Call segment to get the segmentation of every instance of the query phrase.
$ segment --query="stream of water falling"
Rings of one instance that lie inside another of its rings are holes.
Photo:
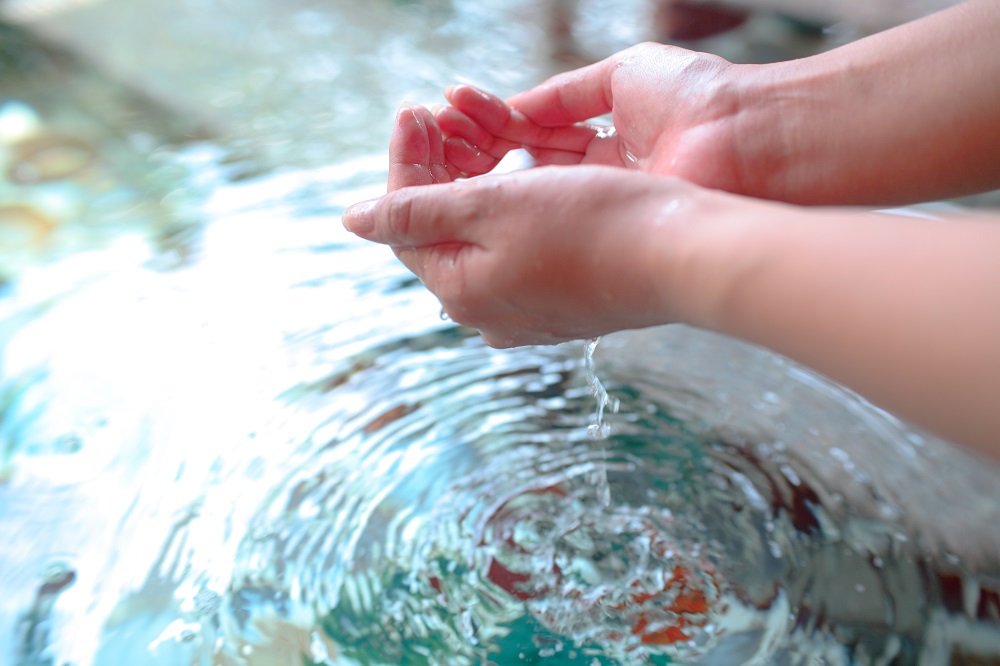
[[[440,305],[387,251],[344,233],[337,219],[346,205],[384,191],[386,143],[394,109],[401,99],[437,100],[444,85],[469,77],[497,92],[512,92],[543,76],[545,46],[533,5],[496,0],[407,2],[103,0],[45,23],[44,34],[89,56],[77,58],[9,25],[0,34],[0,501],[0,661],[15,666],[356,666],[511,664],[983,664],[1000,660],[999,470],[917,431],[803,368],[733,340],[676,327],[609,336],[601,342],[600,377],[593,361],[598,342],[498,351],[439,314]],[[638,2],[592,2],[579,30],[591,45],[637,41]]]
[[[620,406],[620,400],[610,398],[606,389],[598,376],[594,355],[600,342],[600,337],[588,340],[584,347],[584,364],[588,384],[596,401],[595,420],[588,428],[588,434],[591,438],[602,442],[601,453],[605,452],[603,441],[607,439],[611,431],[611,425],[607,422],[606,411],[617,413]],[[610,490],[607,478],[607,471],[605,465],[600,465],[595,472],[594,482],[600,502],[605,507],[610,506]]]

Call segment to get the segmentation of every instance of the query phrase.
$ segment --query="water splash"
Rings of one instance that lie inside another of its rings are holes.
[[[290,225],[275,223],[259,245],[269,251],[247,260],[244,223],[213,241],[229,252],[204,256],[202,270],[232,278],[285,275],[286,288],[255,292],[254,303],[269,313],[290,299],[317,304],[280,319],[230,308],[220,320],[205,302],[205,283],[184,273],[161,273],[151,304],[104,343],[64,347],[45,377],[22,385],[1,426],[24,442],[58,438],[97,418],[82,447],[18,448],[10,453],[14,484],[0,487],[10,529],[25,533],[11,517],[65,516],[67,523],[92,524],[103,512],[46,511],[37,490],[17,503],[33,469],[46,469],[61,456],[73,460],[55,497],[91,508],[73,474],[112,480],[131,508],[122,530],[77,541],[73,589],[80,598],[102,600],[79,626],[101,637],[97,656],[73,661],[108,666],[131,654],[136,662],[268,666],[274,663],[507,663],[545,659],[557,664],[756,663],[821,654],[924,655],[924,633],[938,614],[989,632],[994,595],[988,577],[972,576],[973,553],[938,563],[925,555],[928,531],[915,528],[906,502],[882,475],[922,459],[899,454],[909,435],[876,410],[853,402],[816,378],[730,341],[677,338],[676,330],[607,341],[599,379],[591,340],[582,363],[574,346],[491,350],[472,331],[438,321],[432,296],[404,282],[407,274],[363,245],[277,247]],[[136,384],[131,403],[144,415],[193,375],[201,384],[144,429],[115,431],[137,457],[87,461],[128,414],[102,391],[51,403],[40,398],[94,371],[112,377],[156,376],[158,384]],[[111,364],[126,341],[193,330],[192,312],[226,334],[208,339],[172,384],[167,370],[181,362],[139,354]],[[50,339],[41,323],[63,328],[66,313],[123,308],[133,292],[91,288],[57,303],[22,339]],[[975,492],[978,502],[957,501],[964,512],[981,506],[990,489],[976,484],[977,466],[935,465],[962,475],[963,483],[947,492]],[[52,604],[39,640],[47,644],[77,609],[67,593]],[[215,340],[246,339],[254,331],[254,345],[222,363]],[[337,327],[319,325],[311,313],[335,301],[346,316]],[[210,397],[222,391],[248,409],[232,418]],[[916,615],[903,611],[919,599],[948,599]],[[604,418],[616,409],[605,384],[611,381],[622,407],[612,429]],[[705,371],[722,358],[742,369],[739,375]],[[246,358],[269,359],[252,381],[247,380]],[[107,617],[146,628],[104,632]],[[0,571],[15,572],[23,565],[8,551]],[[97,595],[108,584],[129,591],[120,598]],[[386,312],[371,309],[374,294],[394,304]],[[601,470],[607,491],[595,493],[594,470]],[[233,448],[205,448],[205,433]],[[880,450],[892,461],[866,464]],[[649,340],[674,341],[651,351]],[[148,447],[163,437],[174,447]],[[935,448],[921,439],[923,458]]]
[[[584,353],[584,364],[588,385],[597,402],[595,414],[595,422],[588,427],[588,434],[592,439],[599,440],[607,439],[612,429],[606,418],[606,411],[610,408],[611,413],[618,413],[620,406],[620,400],[610,398],[608,393],[597,373],[594,355],[601,339],[597,337],[586,342]]]
[[[609,407],[614,414],[618,412],[620,404],[619,399],[611,399],[597,373],[594,355],[602,338],[598,337],[589,340],[585,343],[584,356],[584,365],[589,387],[597,402],[595,416],[595,422],[588,427],[588,435],[591,439],[601,441],[606,440],[612,431],[605,414]],[[610,489],[607,478],[607,470],[605,464],[599,464],[593,473],[594,481],[601,504],[606,507],[610,505]],[[603,443],[601,447],[602,457],[606,452]]]
[[[155,112],[101,108],[88,139],[101,158],[76,174],[88,152],[30,153],[36,177],[22,178],[12,202],[56,203],[52,237],[78,253],[3,265],[0,317],[0,526],[17,544],[0,550],[0,657],[21,666],[349,664],[446,664],[893,663],[946,664],[956,654],[987,664],[1000,656],[999,546],[994,529],[998,487],[989,467],[930,439],[920,439],[890,417],[793,365],[733,342],[673,329],[605,339],[599,382],[590,345],[585,381],[576,346],[492,351],[470,332],[435,316],[439,304],[382,248],[361,243],[330,223],[347,205],[384,190],[384,133],[397,99],[436,96],[448,77],[476,62],[486,87],[515,90],[542,73],[522,55],[536,53],[536,25],[485,54],[478,39],[510,2],[402,3],[385,13],[366,4],[330,3],[305,14],[258,2],[222,3],[206,0],[191,6],[108,2],[126,23],[147,24],[152,10],[196,48],[140,49],[121,72],[177,82],[178,107],[221,116],[234,141],[168,148],[157,126],[125,131],[128,142],[108,140],[107,128]],[[124,186],[114,174],[144,175],[155,150],[165,189]],[[200,42],[214,59],[219,42],[233,45],[243,58],[209,69],[194,54]],[[115,194],[82,218],[64,203]],[[134,211],[138,202],[156,202],[150,234]],[[32,131],[35,121],[16,110],[8,135]],[[609,427],[606,382],[625,407]],[[64,93],[70,75],[61,67],[55,84],[24,87]],[[21,208],[9,211],[17,225],[34,222]],[[331,110],[328,90],[335,75],[339,103]],[[43,124],[51,105],[30,101]],[[37,178],[43,166],[70,180]],[[353,26],[340,40],[328,36],[337,25]],[[372,26],[390,14],[406,21]],[[593,492],[600,469],[606,491]],[[141,160],[125,149],[144,144]],[[179,229],[173,216],[198,222]],[[262,39],[232,40],[251,30]],[[107,59],[129,50],[104,48]]]

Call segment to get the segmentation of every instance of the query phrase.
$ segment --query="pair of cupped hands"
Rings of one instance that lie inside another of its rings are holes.
[[[749,194],[734,148],[730,64],[722,59],[669,46],[644,43],[595,64],[559,76],[505,101],[469,85],[452,86],[444,92],[449,104],[432,111],[420,106],[405,106],[399,110],[391,140],[387,195],[351,206],[342,217],[346,229],[366,239],[389,245],[397,256],[439,299],[453,321],[479,329],[487,343],[496,347],[554,343],[676,321],[668,247],[684,224],[695,224],[700,210],[734,203],[716,190]],[[485,177],[511,149],[526,148],[538,165],[534,168]],[[586,122],[611,112],[614,128]]]

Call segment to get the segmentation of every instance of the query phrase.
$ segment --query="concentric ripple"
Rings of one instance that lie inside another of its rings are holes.
[[[388,250],[346,234],[337,219],[347,205],[385,192],[385,143],[398,100],[436,101],[445,85],[467,80],[508,95],[550,75],[540,4],[477,0],[429,2],[129,2],[102,2],[63,16],[68,52],[55,51],[21,28],[0,25],[5,92],[0,113],[0,437],[0,663],[16,666],[308,666],[713,664],[796,665],[998,663],[1000,657],[1000,469],[910,428],[849,392],[777,356],[718,336],[674,327],[608,336],[596,352],[596,372],[613,411],[592,395],[584,343],[499,351],[439,316],[440,305]],[[583,2],[575,32],[583,45],[610,53],[638,40],[647,1]],[[69,51],[99,55],[100,68],[77,67]],[[146,40],[151,19],[163,39]],[[130,79],[153,100],[121,86]]]
[[[692,658],[731,643],[735,635],[783,625],[782,605],[770,595],[768,610],[754,607],[744,584],[729,583],[730,553],[709,533],[707,517],[736,502],[747,502],[742,492],[707,492],[691,474],[709,472],[698,440],[662,413],[622,427],[612,439],[599,443],[586,435],[594,399],[587,393],[580,348],[498,354],[477,340],[459,337],[425,357],[380,355],[380,361],[339,384],[335,393],[377,395],[377,402],[342,423],[325,422],[316,427],[313,451],[261,509],[240,549],[229,609],[233,627],[267,621],[246,611],[263,588],[282,598],[283,614],[293,618],[305,607],[317,611],[332,651],[363,663],[474,663],[516,650],[517,654],[623,660]],[[756,531],[743,532],[741,546],[771,557]],[[608,476],[612,502],[604,507],[594,480],[604,470]],[[765,519],[749,510],[745,520],[762,524]]]
[[[192,267],[164,271],[141,263],[114,276],[101,276],[8,324],[7,361],[24,370],[5,385],[4,403],[5,525],[23,536],[25,551],[0,551],[5,584],[16,588],[15,666],[35,666],[51,652],[73,665],[133,663],[238,666],[285,664],[747,664],[948,663],[955,655],[1000,656],[1000,535],[985,529],[998,508],[994,468],[907,427],[837,386],[769,353],[721,337],[676,327],[611,336],[600,345],[596,370],[618,412],[607,414],[608,438],[590,437],[598,406],[589,384],[584,343],[500,351],[489,349],[474,332],[441,321],[436,301],[380,248],[330,235],[328,220],[309,211],[293,225],[274,223],[268,210],[240,210],[203,232]],[[125,311],[113,336],[83,314]],[[74,322],[76,339],[53,336]],[[135,341],[158,341],[152,356]],[[109,389],[135,386],[126,396]]]
[[[787,446],[751,430],[724,438],[704,424],[720,406],[709,392],[689,384],[680,392],[654,375],[610,387],[622,402],[608,441],[587,437],[595,403],[587,388],[581,345],[497,353],[452,327],[401,344],[422,354],[383,350],[370,365],[353,364],[353,375],[316,384],[333,413],[317,423],[302,463],[276,487],[257,513],[238,551],[234,575],[220,612],[215,657],[221,663],[271,664],[276,625],[312,663],[398,664],[551,663],[796,663],[825,653],[849,660],[851,651],[878,659],[890,654],[921,655],[935,606],[919,599],[939,584],[938,567],[912,546],[920,540],[880,481],[856,471],[855,489],[874,498],[878,514],[864,519],[865,505],[847,506],[850,487],[833,490]],[[597,480],[606,472],[612,501],[602,503]],[[350,416],[337,412],[340,403],[365,406]],[[701,423],[684,412],[693,407],[701,411]],[[812,398],[820,408],[828,397],[818,391]]]

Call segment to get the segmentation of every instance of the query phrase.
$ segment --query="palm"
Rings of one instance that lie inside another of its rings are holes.
[[[634,244],[654,237],[648,232],[663,222],[663,210],[688,194],[691,187],[615,168],[587,166],[569,169],[531,169],[500,177],[452,183],[451,166],[444,161],[446,138],[430,112],[422,107],[405,107],[398,113],[390,147],[389,195],[374,208],[383,208],[382,216],[365,209],[348,211],[346,226],[363,237],[389,245],[401,262],[420,277],[455,321],[480,329],[490,344],[503,347],[532,343],[550,344],[574,338],[592,337],[623,328],[656,325],[667,320],[654,289],[645,288],[649,267],[637,257],[657,257],[656,252],[637,252]],[[366,226],[356,222],[361,216],[381,217]],[[587,250],[596,246],[608,250],[599,254]],[[609,285],[605,277],[609,273],[617,276]],[[562,219],[568,224],[543,224]]]
[[[719,121],[708,104],[689,101],[664,108],[662,98],[678,100],[679,94],[667,92],[678,88],[677,81],[662,81],[653,88],[636,86],[627,82],[615,87],[613,116],[616,133],[603,141],[609,141],[613,150],[602,148],[592,157],[586,155],[582,163],[599,163],[638,169],[648,173],[681,177],[704,186],[734,190],[734,168],[728,124]]]
[[[477,175],[489,171],[511,148],[526,147],[540,164],[590,164],[632,168],[656,174],[680,176],[706,186],[735,190],[738,184],[729,118],[734,115],[723,82],[730,65],[720,58],[660,45],[641,45],[600,63],[558,76],[536,88],[505,101],[465,85],[448,91],[450,105],[436,114],[445,136],[445,153],[454,175]],[[615,131],[587,124],[585,120],[612,112]]]

